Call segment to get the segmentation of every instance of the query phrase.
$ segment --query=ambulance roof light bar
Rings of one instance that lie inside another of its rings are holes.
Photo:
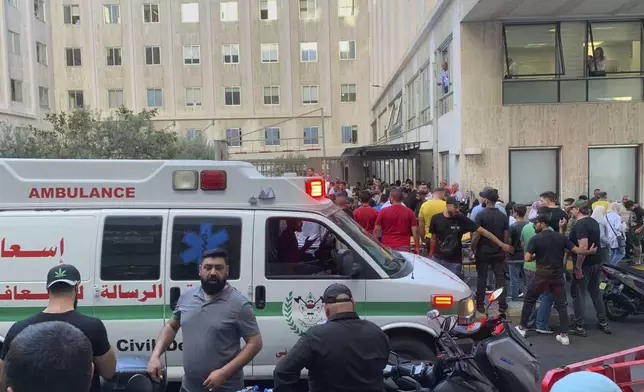
[[[306,193],[310,196],[315,199],[322,199],[326,197],[326,189],[324,180],[320,179],[310,179],[305,182],[305,187]]]
[[[194,191],[198,189],[201,184],[201,190],[209,191],[212,190],[225,190],[227,186],[227,178],[226,171],[222,170],[202,170],[200,173],[195,170],[175,170],[173,172],[172,185],[174,190],[183,191]]]

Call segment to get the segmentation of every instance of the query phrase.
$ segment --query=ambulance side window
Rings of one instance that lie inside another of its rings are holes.
[[[209,216],[205,217],[187,216],[183,217],[175,217],[173,222],[172,233],[171,280],[176,281],[194,281],[200,279],[198,274],[203,252],[218,247],[227,250],[229,257],[229,280],[239,279],[240,273],[241,240],[242,226],[242,220],[238,218]]]
[[[158,280],[160,276],[161,258],[161,249],[163,218],[159,216],[152,216],[148,217],[142,216],[115,216],[105,218],[103,234],[100,277],[104,281]]]

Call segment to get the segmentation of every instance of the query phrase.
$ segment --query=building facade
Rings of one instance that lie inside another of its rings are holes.
[[[49,11],[48,4],[43,0],[26,1],[16,0],[5,0],[0,3],[0,71],[2,75],[0,79],[0,123],[17,127],[34,126],[42,126],[44,116],[50,109],[53,104],[52,99],[54,89],[53,66],[51,62],[51,43],[50,26],[48,18]]]
[[[58,108],[65,110],[81,106],[95,108],[107,113],[122,105],[134,110],[157,108],[159,127],[190,136],[200,133],[209,138],[229,140],[231,156],[235,159],[270,161],[289,153],[316,158],[337,158],[347,146],[370,143],[369,122],[369,73],[368,0],[241,0],[237,1],[211,0],[97,0],[87,1],[51,0],[51,21],[56,37],[53,47],[57,87],[54,99]]]
[[[417,28],[413,39],[405,39],[406,50],[395,49],[400,57],[384,65],[372,62],[372,73],[383,89],[372,89],[372,125],[385,145],[420,140],[419,157],[424,151],[431,151],[432,159],[421,160],[419,166],[432,172],[432,182],[443,179],[477,193],[485,184],[499,188],[503,199],[526,203],[536,200],[541,192],[552,189],[562,197],[576,197],[598,188],[607,191],[610,199],[621,200],[623,196],[639,200],[643,195],[642,145],[644,139],[644,70],[642,58],[644,3],[638,0],[622,0],[611,2],[596,0],[537,1],[467,0],[417,0],[398,10],[416,15],[418,9],[427,10],[425,21],[411,23]],[[371,3],[371,43],[385,52],[397,44],[383,37],[401,19],[386,8],[396,1]]]

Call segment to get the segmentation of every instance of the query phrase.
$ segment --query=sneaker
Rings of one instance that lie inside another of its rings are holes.
[[[515,327],[517,331],[518,331],[521,336],[525,338],[526,336],[526,332],[527,332],[526,330],[521,328],[520,326],[517,326]]]
[[[607,323],[601,324],[603,323],[599,323],[598,326],[601,331],[606,334],[612,334],[612,330],[610,328]]]
[[[563,334],[558,334],[555,339],[564,345],[569,345],[570,343],[569,337],[567,335],[565,336],[561,335]]]
[[[518,298],[523,298],[524,297],[524,293],[520,293],[518,296]]]
[[[574,327],[570,329],[569,333],[575,335],[583,337],[587,337],[587,333],[584,327],[578,326],[574,326]]]
[[[539,328],[536,328],[536,332],[542,334],[553,334],[554,332],[554,331],[548,328],[543,329]]]

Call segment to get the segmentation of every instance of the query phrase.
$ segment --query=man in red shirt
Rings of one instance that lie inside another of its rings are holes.
[[[413,236],[415,243],[420,243],[418,237],[416,216],[415,218],[413,211],[402,204],[402,191],[399,189],[394,189],[390,194],[390,206],[381,210],[378,215],[374,229],[373,236],[377,239],[382,232],[382,237],[381,242],[386,246],[395,250],[409,252],[410,250],[410,234]]]
[[[374,208],[369,205],[371,198],[371,194],[367,191],[361,191],[359,195],[361,206],[354,211],[353,214],[354,218],[358,224],[370,234],[373,234],[374,229],[378,215],[378,212]]]

